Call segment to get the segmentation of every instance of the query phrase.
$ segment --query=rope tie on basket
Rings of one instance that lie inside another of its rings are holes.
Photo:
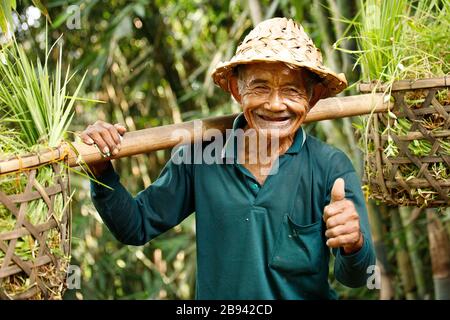
[[[23,161],[21,157],[19,156],[21,155],[16,155],[16,156],[18,160],[19,165],[19,169],[16,173],[16,177],[15,181],[17,189],[18,188],[20,188],[20,180],[19,176],[21,176],[18,174],[22,171],[23,167]]]
[[[23,168],[23,161],[21,157],[19,156],[21,155],[16,155],[16,156],[18,160],[19,166],[19,170],[17,171],[21,171]]]
[[[51,160],[44,162],[46,163],[41,163],[41,153],[36,153],[33,155],[37,156],[39,164],[33,166],[25,167],[24,168],[23,159],[20,155],[15,155],[18,161],[18,165],[19,167],[16,171],[12,172],[0,173],[0,176],[6,175],[14,173],[18,175],[25,172],[40,168],[40,167],[48,165],[53,163],[57,163],[63,161],[68,157],[70,153],[70,149],[67,143],[63,140],[60,146],[56,148],[46,147],[51,154]]]

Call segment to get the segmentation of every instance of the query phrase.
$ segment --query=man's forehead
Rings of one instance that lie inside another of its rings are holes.
[[[244,72],[244,76],[248,79],[263,78],[277,76],[277,77],[294,79],[297,78],[302,78],[303,74],[301,68],[295,69],[289,68],[286,64],[282,63],[255,63],[253,64],[249,64],[242,68]]]

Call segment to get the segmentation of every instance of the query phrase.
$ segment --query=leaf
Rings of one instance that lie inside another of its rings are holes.
[[[397,117],[393,112],[389,111],[388,110],[388,114],[391,118],[396,119],[397,119]]]
[[[141,17],[145,17],[145,8],[142,4],[138,3],[134,6],[134,11],[137,16]]]
[[[48,12],[46,8],[42,3],[40,0],[32,0],[33,3],[41,12],[47,19],[51,24],[52,22],[52,21]]]
[[[61,26],[67,19],[70,15],[70,13],[66,11],[64,11],[64,12],[57,16],[57,17],[53,23],[52,24],[52,28],[55,29]]]
[[[9,30],[8,22],[10,24],[12,20],[12,16],[11,5],[7,3],[7,0],[1,0],[0,17],[0,26],[4,33],[7,34]]]

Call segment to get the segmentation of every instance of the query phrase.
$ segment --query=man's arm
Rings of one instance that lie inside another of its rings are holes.
[[[123,187],[119,180],[119,176],[115,172],[110,161],[89,166],[98,181],[112,189],[107,188],[95,182],[91,182],[91,193],[94,204],[105,223],[118,240],[126,244],[141,245],[181,222],[194,210],[192,174],[192,167],[184,163],[176,164],[171,159],[166,165],[159,177],[151,186],[134,197]],[[120,149],[121,136],[126,132],[126,128],[119,124],[113,125],[102,121],[98,121],[92,125],[88,126],[80,135],[83,142],[90,145],[96,144],[106,157],[117,154]],[[181,149],[174,155],[178,156],[182,155],[183,149]]]
[[[156,181],[146,189],[142,191],[134,198],[119,181],[119,177],[110,164],[96,180],[114,189],[112,190],[106,188],[95,182],[91,181],[91,192],[93,203],[106,225],[118,240],[128,245],[142,245],[181,222],[194,211],[193,188],[191,166],[184,164],[174,164],[170,159]]]
[[[324,219],[327,225],[327,230],[326,235],[329,239],[326,243],[333,248],[335,259],[334,271],[336,279],[346,286],[353,287],[360,287],[366,285],[367,278],[371,275],[367,273],[368,266],[375,265],[376,259],[371,237],[367,211],[365,202],[361,187],[360,180],[347,156],[341,152],[338,152],[331,163],[336,164],[329,176],[328,183],[328,199],[330,204],[324,209]],[[336,180],[341,177],[343,181]]]

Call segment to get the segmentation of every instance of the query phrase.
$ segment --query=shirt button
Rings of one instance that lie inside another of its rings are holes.
[[[257,190],[259,188],[258,184],[255,183],[251,185],[252,189]]]

